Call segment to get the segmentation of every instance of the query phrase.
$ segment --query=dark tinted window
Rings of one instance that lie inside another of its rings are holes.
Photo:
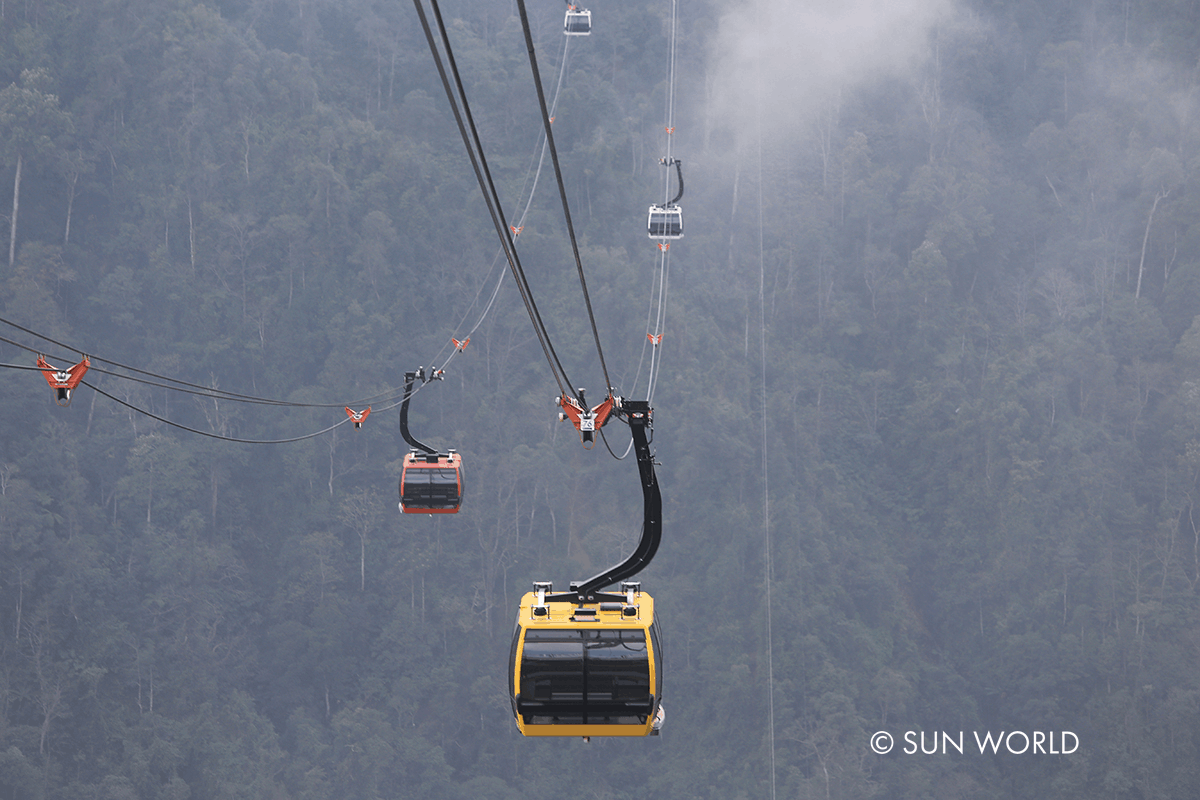
[[[521,668],[519,709],[528,724],[644,724],[652,705],[648,657],[644,630],[596,630],[527,630]]]
[[[516,713],[514,676],[515,666],[515,661],[520,639],[521,632],[521,628],[518,624],[515,628],[509,654],[508,685],[508,691],[513,703],[513,712]]]
[[[682,233],[682,216],[680,212],[651,212],[649,219],[649,230],[651,235],[660,236],[675,236]]]
[[[655,675],[656,677],[654,690],[657,697],[661,700],[662,694],[662,685],[664,673],[663,659],[664,655],[661,632],[657,619],[655,619],[650,628],[651,643],[654,657]]]
[[[401,498],[406,508],[453,508],[459,506],[461,499],[458,476],[455,468],[423,467],[409,465],[404,471],[401,488]]]

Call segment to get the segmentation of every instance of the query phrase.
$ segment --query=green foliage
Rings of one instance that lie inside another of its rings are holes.
[[[634,3],[597,6],[592,37],[563,42],[560,8],[533,9],[543,85],[554,90],[567,52],[553,130],[611,379],[626,397],[647,392],[645,326],[657,326],[656,292],[668,286],[655,396],[655,444],[666,515],[663,548],[641,579],[658,600],[667,646],[665,733],[648,742],[520,740],[513,728],[504,672],[516,600],[533,579],[576,580],[622,558],[636,538],[642,503],[631,463],[580,449],[575,432],[553,420],[553,386],[510,278],[446,377],[414,397],[410,422],[420,439],[464,453],[468,493],[458,516],[399,515],[394,494],[403,450],[385,394],[407,369],[441,362],[447,342],[477,320],[505,266],[414,11],[402,2],[44,1],[0,6],[0,160],[14,181],[13,258],[0,274],[1,316],[95,354],[206,386],[334,408],[247,405],[183,395],[94,370],[87,379],[130,405],[216,436],[276,440],[330,426],[349,397],[376,408],[366,425],[287,445],[241,445],[179,431],[82,387],[70,408],[55,407],[36,371],[0,371],[0,798],[452,798],[627,794],[633,785],[661,797],[990,798],[1193,797],[1200,775],[1196,498],[1200,492],[1200,281],[1194,69],[1200,19],[1183,4],[972,3],[972,14],[944,20],[912,65],[788,99],[795,66],[778,67],[767,82],[788,114],[784,132],[730,114],[716,102],[723,73],[739,69],[737,3],[680,4],[674,154],[684,160],[688,237],[671,247],[668,273],[643,232],[645,207],[661,194],[668,8]],[[530,209],[518,247],[567,373],[598,398],[602,382],[548,161],[529,201],[542,135],[521,30],[509,3],[487,0],[447,11],[450,35],[506,215]],[[1047,758],[871,755],[869,736],[903,732],[1069,730],[1081,737],[1076,755]],[[605,431],[618,456],[627,442],[616,424]],[[5,344],[9,367],[32,357]]]
[[[71,117],[58,108],[59,99],[50,91],[52,80],[46,69],[28,69],[21,72],[19,83],[11,83],[0,92],[0,129],[4,144],[0,151],[5,161],[13,161],[20,153],[32,157],[44,155],[54,147],[54,138],[68,131],[71,125]]]

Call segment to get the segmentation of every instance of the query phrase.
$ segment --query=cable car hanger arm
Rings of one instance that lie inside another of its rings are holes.
[[[665,158],[660,162],[669,167],[673,164],[676,168],[679,187],[677,195],[666,205],[671,206],[677,205],[684,193],[684,183],[682,175],[681,160],[673,158],[669,159]]]
[[[572,583],[570,592],[548,594],[545,601],[594,602],[600,600],[624,600],[624,595],[608,595],[597,590],[634,576],[648,565],[656,553],[661,540],[662,514],[662,500],[654,468],[654,459],[650,449],[649,433],[652,429],[652,409],[648,400],[633,401],[623,399],[613,413],[626,417],[631,430],[643,495],[643,525],[640,539],[633,553],[622,562],[578,584]]]
[[[432,455],[436,455],[437,451],[416,439],[410,432],[408,426],[408,413],[409,403],[413,393],[413,383],[419,376],[423,383],[442,377],[438,369],[431,377],[426,378],[423,366],[418,371],[405,373],[405,389],[400,411],[399,424],[401,434],[404,440],[412,447]]]

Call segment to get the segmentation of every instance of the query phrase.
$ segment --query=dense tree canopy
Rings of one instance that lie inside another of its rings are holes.
[[[551,403],[556,387],[511,283],[449,372],[414,399],[411,423],[429,443],[463,452],[469,493],[456,517],[400,516],[394,492],[404,449],[390,412],[289,445],[229,442],[291,438],[338,422],[340,402],[393,388],[480,315],[498,263],[493,229],[412,6],[378,0],[34,0],[0,5],[0,178],[10,257],[0,260],[0,318],[88,353],[201,385],[296,403],[263,407],[183,394],[93,370],[68,409],[56,406],[24,343],[60,364],[79,355],[4,324],[0,377],[0,798],[503,798],[650,793],[663,798],[1194,798],[1200,765],[1200,236],[1192,186],[1200,177],[1200,14],[1191,3],[968,0],[842,10],[719,0],[678,3],[674,98],[668,80],[671,4],[595,2],[593,35],[563,42],[561,5],[531,2],[536,50],[549,89],[567,60],[553,128],[606,358],[619,392],[645,395],[645,315],[663,262],[644,232],[645,208],[662,194],[663,118],[673,98],[688,237],[672,245],[654,434],[665,507],[663,548],[641,580],[655,596],[668,644],[664,735],[648,741],[527,741],[512,725],[504,670],[516,600],[534,579],[575,580],[621,558],[636,540],[642,504],[634,464],[582,449]],[[528,198],[542,130],[521,25],[510,2],[479,0],[444,8],[467,92],[508,214]],[[532,287],[568,371],[597,397],[603,382],[548,165],[518,243]],[[972,732],[1074,732],[1073,755],[979,755]],[[903,754],[907,732],[966,734],[965,754]],[[870,752],[871,734],[883,729],[898,741],[887,757]]]

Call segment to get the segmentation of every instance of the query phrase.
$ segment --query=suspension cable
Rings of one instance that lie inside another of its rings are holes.
[[[576,235],[574,229],[560,164],[551,127],[550,116],[547,106],[537,61],[525,0],[517,0],[522,25],[546,138],[555,172],[564,216],[593,335],[608,394],[612,394],[613,389],[602,350],[599,334],[583,268]]]
[[[535,147],[530,166],[526,174],[526,185],[529,185],[529,177],[532,173],[532,181],[524,207],[519,217],[510,229],[515,228],[514,244],[523,228],[535,198],[547,151],[546,141],[543,133],[539,138],[539,142]],[[464,341],[472,336],[488,317],[503,284],[504,273],[502,271],[487,301],[474,324],[464,335]],[[568,49],[570,37],[564,36],[560,60],[559,74],[551,107],[552,121],[556,111],[568,62]],[[484,287],[491,282],[485,279],[454,330],[461,330],[471,310],[478,303]],[[506,251],[502,247],[497,252],[486,274],[491,276],[500,257]],[[445,369],[461,348],[456,348],[442,364],[441,369]],[[445,343],[430,362],[435,363],[445,349]]]
[[[454,76],[454,85],[458,91],[457,99],[433,35],[426,12],[420,0],[413,0],[432,56],[491,218],[539,341],[562,394],[575,396],[575,391],[554,349],[531,292],[517,253],[511,232],[506,222],[469,106],[437,0],[430,0],[449,67]]]
[[[647,397],[652,401],[661,367],[661,354],[659,350],[664,332],[670,260],[670,244],[660,242],[658,246],[659,252],[655,260],[659,272],[657,285],[650,293],[646,319],[647,340],[643,342],[635,373],[634,385],[638,383],[646,353],[647,341],[651,347],[650,362],[647,378]],[[676,56],[677,0],[672,0],[669,36],[667,75],[667,100],[665,112],[666,156],[661,161],[668,169],[664,189],[664,206],[671,206],[681,198],[683,190],[683,181],[681,167],[673,155]],[[673,164],[676,168],[680,191],[673,200],[668,199],[670,191],[670,174],[669,169]]]
[[[765,282],[764,212],[762,122],[762,96],[759,92],[756,104],[757,162],[758,265],[759,269],[760,352],[761,440],[763,487],[764,583],[766,612],[767,714],[771,800],[776,799],[776,755],[774,697],[772,607],[773,565],[771,531],[769,465],[768,459],[769,437],[767,389],[767,348]],[[755,62],[758,74],[757,87],[763,87],[762,62],[760,58]],[[756,8],[758,25],[762,25],[761,8]]]
[[[677,26],[677,6],[678,0],[672,0],[671,7],[670,35],[668,69],[668,80],[666,118],[666,154],[665,163],[668,167],[664,189],[664,201],[669,197],[670,185],[669,166],[674,162],[673,155],[673,138],[675,127],[674,113],[675,95],[676,38]],[[682,195],[682,176],[680,170],[680,190]]]
[[[231,437],[194,428],[181,424],[134,405],[100,389],[91,382],[85,380],[80,383],[87,386],[97,393],[131,410],[173,427],[211,438],[229,442],[249,444],[279,444],[296,442],[318,437],[352,420],[348,417],[322,430],[301,436],[283,439],[263,440],[244,439],[235,437]]]
[[[543,132],[539,146],[540,152],[537,162],[537,168],[535,173],[532,187],[525,207],[516,224],[519,231],[523,226],[533,201],[544,163],[546,154],[550,144],[550,140]],[[551,103],[549,111],[549,118],[552,123],[555,118],[564,77],[566,71],[568,50],[571,37],[563,36],[563,48],[558,77],[556,85],[554,98]]]
[[[661,356],[659,350],[665,325],[666,302],[670,261],[669,250],[664,250],[661,255],[661,261],[659,273],[658,302],[657,319],[655,325],[656,342],[652,352],[650,369],[649,373],[648,398],[652,401],[659,373],[661,369]]]
[[[307,403],[266,398],[232,392],[189,382],[134,367],[87,352],[89,359],[157,380],[148,380],[93,366],[90,371],[156,387],[199,396],[245,403],[298,408],[339,408],[345,405],[362,405],[379,401],[381,397],[385,402],[396,397],[403,390],[397,387],[364,398],[335,403]],[[7,324],[21,331],[72,352],[83,354],[83,350],[56,340],[1,317],[0,323]],[[20,342],[0,336],[0,341],[41,356],[43,351]]]
[[[664,187],[664,207],[672,206],[682,197],[683,191],[682,171],[678,160],[673,157],[673,140],[675,128],[675,100],[678,0],[672,0],[669,33],[665,122],[666,155],[662,162],[668,167]],[[660,243],[658,260],[659,270],[657,316],[653,332],[656,342],[652,353],[648,381],[648,397],[652,400],[661,366],[661,355],[658,350],[665,325],[666,302],[670,261],[670,246]],[[680,190],[674,199],[668,199],[670,192],[670,168],[675,165]]]
[[[285,439],[242,439],[187,426],[134,404],[117,397],[86,380],[79,380],[80,385],[87,386],[93,391],[126,408],[175,428],[192,433],[196,433],[205,437],[242,444],[261,445],[289,444],[293,441],[301,441],[318,437],[350,421],[349,417],[319,431]],[[255,397],[222,395],[214,390],[204,391],[197,391],[189,390],[184,387],[158,383],[154,381],[142,379],[96,367],[91,367],[88,371],[102,374],[136,383],[173,391],[183,392],[187,395],[194,395],[207,398],[213,401],[227,401],[235,403],[254,403],[278,407],[299,408],[334,408],[357,403],[344,404],[304,403],[290,403]],[[0,369],[23,369],[30,372],[45,372],[44,367],[31,366],[20,363],[0,363]],[[0,341],[39,355],[38,350],[27,345],[5,337],[0,337]],[[387,411],[395,408],[402,403],[402,398],[397,400],[394,392],[387,400],[395,402],[375,410],[382,411]],[[73,349],[67,345],[56,342],[46,339],[62,348]],[[89,358],[110,363],[95,356],[88,356]],[[142,369],[141,373],[154,375],[156,373],[147,373]],[[163,380],[176,380],[170,377]],[[197,384],[184,384],[189,387]]]

